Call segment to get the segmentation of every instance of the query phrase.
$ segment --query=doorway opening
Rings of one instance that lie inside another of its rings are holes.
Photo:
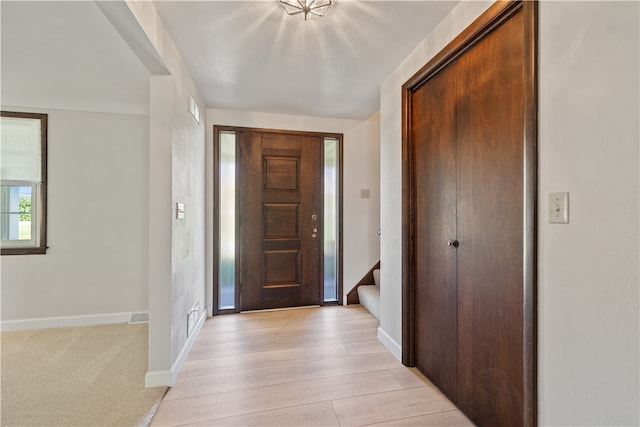
[[[223,126],[214,126],[214,223],[213,300],[214,315],[252,310],[342,303],[342,134],[291,131]]]

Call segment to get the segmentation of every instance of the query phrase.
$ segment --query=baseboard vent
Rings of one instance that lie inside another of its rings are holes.
[[[148,313],[144,312],[142,313],[131,313],[130,318],[128,323],[130,324],[141,323],[148,323],[149,319]]]

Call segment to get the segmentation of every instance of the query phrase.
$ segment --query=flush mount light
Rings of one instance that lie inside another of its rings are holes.
[[[333,2],[330,0],[280,0],[281,5],[289,15],[298,15],[303,16],[305,21],[312,18],[322,17]]]

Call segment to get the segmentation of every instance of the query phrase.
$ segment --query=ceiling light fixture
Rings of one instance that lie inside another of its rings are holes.
[[[333,2],[330,0],[280,0],[281,5],[289,15],[300,15],[304,17],[304,21],[310,18],[315,18],[322,17]]]

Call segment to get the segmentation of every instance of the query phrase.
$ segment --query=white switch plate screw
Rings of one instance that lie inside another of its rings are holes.
[[[565,224],[569,223],[569,192],[559,192],[557,193],[549,193],[549,223],[560,223]]]

